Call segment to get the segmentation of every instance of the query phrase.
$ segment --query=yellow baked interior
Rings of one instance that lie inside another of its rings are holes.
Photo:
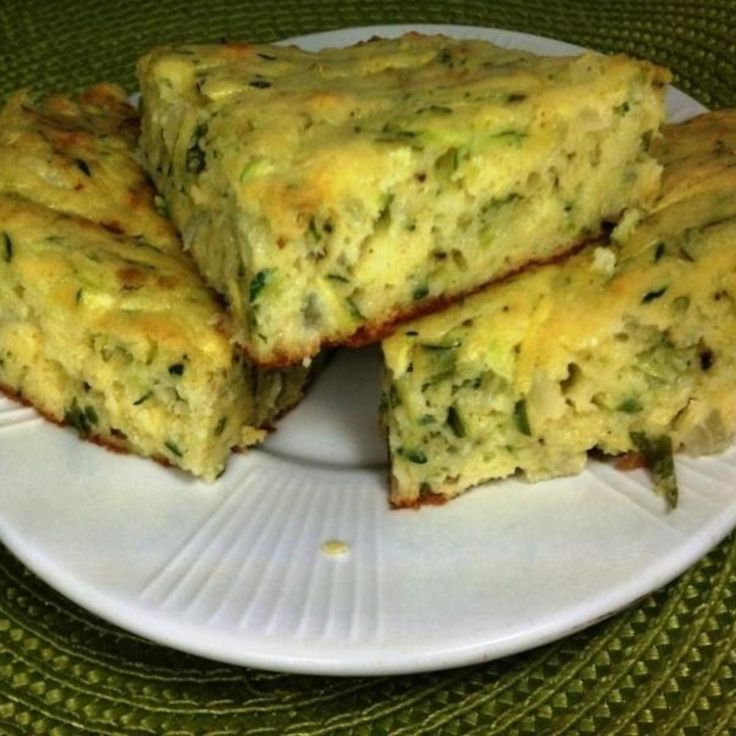
[[[351,47],[312,53],[292,47],[241,44],[154,49],[137,66],[143,99],[142,145],[148,167],[205,279],[227,299],[236,329],[236,338],[253,360],[266,366],[296,363],[328,344],[357,344],[378,339],[407,317],[430,311],[529,262],[546,259],[599,232],[602,220],[615,220],[626,207],[649,202],[658,191],[660,168],[648,152],[663,120],[663,89],[669,77],[665,70],[647,62],[588,53],[576,58],[550,58],[500,48],[486,42],[413,34],[392,40],[377,39]]]
[[[385,370],[383,413],[390,444],[392,503],[398,507],[452,497],[473,485],[519,471],[530,481],[582,471],[588,450],[596,448],[607,454],[640,453],[653,470],[660,489],[674,504],[677,493],[670,454],[679,450],[698,455],[717,451],[728,445],[736,425],[736,111],[711,112],[683,125],[668,126],[657,148],[664,165],[663,190],[653,210],[640,222],[622,222],[610,243],[602,242],[563,262],[528,270],[445,311],[407,325],[383,343]]]
[[[157,212],[153,191],[133,153],[135,135],[125,133],[137,117],[118,90],[107,86],[85,93],[79,102],[56,97],[33,108],[25,95],[15,95],[0,116],[0,166],[0,387],[9,394],[31,404],[51,420],[73,426],[82,437],[160,460],[212,481],[224,470],[230,450],[259,442],[276,417],[300,398],[311,371],[302,367],[265,371],[247,362],[233,346],[231,324],[215,294],[204,284],[190,258],[183,252],[172,226]]]
[[[124,91],[115,85],[99,84],[81,93],[76,99],[57,94],[35,103],[26,91],[13,94],[0,113],[0,191],[20,196],[66,214],[80,216],[96,222],[112,232],[142,239],[161,250],[180,252],[181,245],[177,232],[169,220],[161,216],[152,184],[132,152],[137,144],[140,125],[139,113],[127,102]]]

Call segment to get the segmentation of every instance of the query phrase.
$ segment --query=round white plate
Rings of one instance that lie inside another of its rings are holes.
[[[211,487],[139,458],[114,455],[38,418],[33,411],[0,398],[0,539],[36,573],[76,602],[127,629],[177,648],[232,663],[305,673],[378,674],[422,671],[479,662],[537,646],[592,624],[675,577],[717,543],[736,523],[736,449],[714,458],[677,460],[682,499],[676,511],[667,512],[642,471],[623,473],[596,462],[581,476],[530,485],[512,479],[474,490],[446,505],[414,511],[388,511],[385,454],[377,429],[379,361],[375,347],[342,354],[321,374],[307,400],[287,417],[263,448],[234,458],[225,476]],[[517,33],[456,26],[412,26],[423,31],[484,38],[500,44],[551,54],[577,52],[576,46]],[[398,35],[411,27],[394,25],[324,33],[292,40],[311,49],[348,43],[375,35]],[[705,108],[674,90],[670,98],[672,118],[681,120]],[[348,546],[342,555],[326,555],[322,543],[338,539]]]

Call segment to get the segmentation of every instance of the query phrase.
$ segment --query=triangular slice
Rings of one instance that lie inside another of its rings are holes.
[[[432,310],[529,262],[546,259],[599,232],[602,220],[618,218],[624,208],[650,201],[658,190],[660,169],[647,150],[664,117],[663,100],[668,73],[651,63],[590,53],[574,58],[549,58],[501,48],[485,42],[412,34],[314,53],[291,47],[246,44],[155,49],[138,63],[143,100],[143,148],[149,168],[204,277],[228,300],[239,342],[254,361],[266,365],[296,364],[328,344],[359,344],[384,337],[400,321]]]
[[[663,190],[653,212],[639,223],[621,223],[615,243],[585,250],[564,262],[531,269],[436,315],[409,324],[382,344],[386,365],[383,408],[391,455],[391,501],[396,507],[447,499],[478,483],[521,471],[530,481],[582,471],[588,450],[595,448],[612,455],[635,452],[652,468],[660,489],[672,503],[677,499],[670,453],[681,449],[697,455],[724,449],[736,428],[736,111],[709,113],[683,125],[668,127],[658,149],[664,164]]]
[[[137,145],[140,122],[137,110],[128,104],[124,92],[115,85],[99,84],[81,93],[77,99],[57,94],[35,104],[27,92],[22,91],[12,95],[0,113],[0,191],[26,198],[65,214],[79,216],[97,223],[111,232],[141,239],[160,250],[181,253],[181,244],[177,232],[169,220],[162,217],[152,185],[133,153]]]
[[[133,137],[119,134],[136,115],[125,102],[122,91],[106,87],[86,93],[79,103],[57,98],[34,108],[25,96],[15,96],[0,116],[6,127],[0,134],[0,159],[4,166],[0,183],[0,388],[29,403],[53,421],[71,425],[83,436],[118,448],[157,458],[211,481],[223,471],[231,449],[259,442],[276,416],[299,400],[310,372],[304,367],[269,372],[248,364],[232,346],[230,322],[213,292],[203,283],[189,257],[181,249],[171,225],[156,211],[153,191],[133,156]]]

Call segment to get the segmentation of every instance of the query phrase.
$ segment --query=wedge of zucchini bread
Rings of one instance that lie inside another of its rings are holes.
[[[588,53],[576,58],[545,58],[476,41],[412,34],[393,40],[376,39],[347,48],[312,53],[293,47],[258,45],[191,46],[153,49],[137,65],[143,98],[142,148],[150,171],[206,280],[226,297],[237,329],[237,338],[252,359],[267,366],[297,363],[327,344],[360,344],[386,335],[398,321],[434,309],[530,261],[546,259],[599,232],[602,220],[615,219],[627,207],[649,202],[659,189],[660,168],[648,151],[663,119],[663,92],[669,73],[650,63]]]
[[[112,232],[140,238],[161,250],[180,252],[181,244],[175,229],[169,220],[161,216],[150,181],[132,152],[137,143],[140,121],[137,111],[127,103],[124,91],[115,85],[99,84],[85,91],[76,99],[58,95],[36,102],[25,92],[14,93],[0,113],[0,191],[21,196],[67,214],[81,216],[94,221]]]
[[[212,481],[224,470],[230,450],[260,441],[274,418],[299,400],[309,375],[309,369],[264,370],[246,362],[231,344],[231,324],[215,294],[202,281],[191,259],[184,253],[170,225],[156,212],[152,190],[132,155],[132,138],[118,135],[118,124],[135,115],[130,107],[111,105],[104,98],[94,118],[78,117],[77,103],[56,99],[48,105],[65,111],[52,128],[66,133],[53,145],[45,106],[32,109],[16,95],[0,118],[12,121],[14,134],[0,130],[0,307],[0,389],[29,403],[53,421],[73,426],[82,437],[155,458]],[[83,150],[64,141],[83,140],[86,171],[67,159],[80,157]],[[131,213],[117,207],[124,201],[132,202],[142,218],[121,219]],[[109,227],[109,212],[116,213],[121,227]],[[22,169],[33,165],[38,177]]]
[[[654,210],[639,223],[622,221],[611,243],[587,249],[563,262],[532,268],[441,313],[410,323],[383,343],[385,370],[382,410],[390,447],[392,504],[399,507],[450,498],[476,484],[520,471],[530,481],[582,471],[588,450],[596,448],[607,454],[635,453],[652,471],[658,488],[673,505],[677,495],[671,452],[710,453],[726,447],[736,428],[736,112],[709,113],[688,123],[668,128],[659,146],[664,165],[663,192]]]

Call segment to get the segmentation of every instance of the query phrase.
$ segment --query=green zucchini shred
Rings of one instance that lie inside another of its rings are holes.
[[[513,415],[514,423],[519,432],[527,436],[531,436],[532,434],[527,412],[526,399],[519,399],[514,406]]]
[[[429,288],[427,284],[423,284],[418,286],[413,290],[412,297],[414,301],[420,300],[426,297],[429,293]]]
[[[646,465],[655,483],[655,492],[663,497],[670,509],[676,508],[678,500],[678,490],[673,457],[673,448],[671,438],[667,435],[652,437],[647,435],[643,432],[631,432],[630,437],[633,444],[643,457]]]
[[[616,407],[616,411],[631,414],[639,412],[644,408],[641,403],[636,397],[628,397],[619,403]]]
[[[667,292],[668,286],[664,286],[657,289],[652,290],[648,292],[643,296],[641,300],[643,304],[647,304],[661,297]]]
[[[508,130],[489,136],[489,140],[493,140],[498,142],[507,143],[519,146],[523,140],[529,137],[529,134],[521,131],[511,129],[513,130]]]
[[[429,113],[443,115],[450,115],[454,111],[450,108],[445,106],[434,104],[430,104],[430,105],[422,107],[416,110],[416,114],[422,114]]]
[[[264,288],[270,280],[272,273],[274,269],[263,269],[255,274],[251,280],[249,286],[249,300],[251,304],[255,302]]]
[[[136,400],[133,403],[134,406],[138,406],[142,404],[147,400],[153,395],[153,391],[149,390]]]
[[[359,321],[363,321],[366,319],[353,299],[348,296],[345,300],[347,304],[350,313],[355,319]]]
[[[90,177],[92,176],[90,168],[87,162],[80,158],[75,158],[74,161],[75,166],[82,172],[85,176]]]
[[[8,234],[4,232],[3,235],[3,258],[6,263],[10,263],[12,260],[14,252],[13,244],[12,240]]]
[[[458,438],[463,438],[467,436],[467,430],[460,414],[454,405],[449,407],[447,414],[446,422],[454,434]]]
[[[462,339],[457,338],[448,343],[420,343],[419,346],[424,349],[430,351],[446,351],[453,350],[462,345]]]
[[[481,215],[485,215],[494,212],[504,206],[522,198],[522,195],[516,192],[512,192],[503,197],[493,197],[480,208]]]
[[[65,409],[64,419],[64,423],[74,428],[81,437],[88,437],[91,432],[91,426],[90,421],[85,411],[81,409],[75,397],[69,408]]]
[[[186,152],[185,167],[187,172],[197,174],[201,173],[205,169],[206,163],[206,156],[201,144],[203,139],[207,133],[207,125],[197,125],[193,132],[189,147]]]
[[[308,225],[308,233],[315,241],[319,242],[322,236],[317,226],[316,221],[314,216],[311,216]]]
[[[404,457],[411,462],[417,464],[427,464],[427,457],[425,453],[421,450],[417,449],[402,449],[398,452]]]
[[[177,457],[182,457],[183,453],[175,443],[169,440],[165,442],[165,446],[171,453]]]

